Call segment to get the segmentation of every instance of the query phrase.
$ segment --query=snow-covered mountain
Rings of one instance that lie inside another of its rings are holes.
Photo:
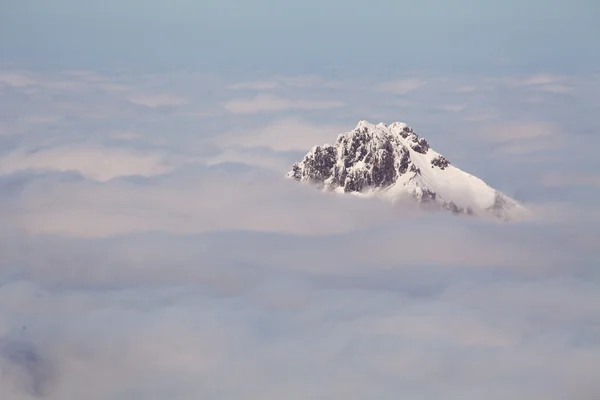
[[[363,120],[359,122],[355,129],[339,135],[334,145],[327,144],[313,147],[301,162],[295,163],[287,176],[298,181],[315,184],[323,189],[366,196],[380,196],[392,201],[410,197],[422,203],[447,209],[456,214],[481,215],[491,215],[505,220],[516,218],[525,212],[524,207],[509,197],[487,185],[484,181],[455,167],[445,157],[433,150],[425,139],[420,137],[405,123],[397,122],[387,125],[380,123],[375,125]]]

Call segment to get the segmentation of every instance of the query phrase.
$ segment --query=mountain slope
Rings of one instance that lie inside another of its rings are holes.
[[[472,215],[490,214],[502,219],[510,219],[524,211],[523,207],[514,200],[489,186],[482,180],[455,167],[443,156],[432,149],[424,138],[420,138],[408,125],[398,122],[387,125],[380,123],[376,125],[361,120],[354,130],[339,135],[334,145],[314,146],[301,162],[295,163],[287,176],[298,181],[312,183],[324,189],[341,192],[383,197],[392,201],[407,197],[412,198],[420,202],[445,208],[453,212]]]

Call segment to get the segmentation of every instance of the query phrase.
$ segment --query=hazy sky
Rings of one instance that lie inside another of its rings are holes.
[[[3,7],[0,46],[5,61],[23,60],[32,65],[122,66],[127,63],[152,68],[182,69],[195,68],[242,71],[247,67],[298,72],[334,69],[343,73],[356,70],[367,72],[375,70],[387,73],[403,67],[440,71],[497,72],[507,68],[541,68],[564,71],[594,70],[600,61],[597,40],[600,30],[596,21],[600,11],[600,4],[594,0],[466,1],[296,1],[133,1],[82,2],[73,0],[61,0],[49,2],[8,0]],[[374,66],[372,61],[381,57],[386,59],[385,65]]]
[[[1,400],[157,399],[436,399],[597,400],[600,396],[600,157],[599,3],[595,1],[294,2],[266,1],[3,1],[0,16],[0,394]],[[330,142],[363,119],[375,122],[404,121],[454,164],[518,200],[533,212],[528,222],[499,223],[426,212],[413,205],[334,196],[285,179],[283,174],[314,145]]]

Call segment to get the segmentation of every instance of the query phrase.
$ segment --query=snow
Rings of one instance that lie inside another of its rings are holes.
[[[336,142],[333,146],[337,151],[336,168],[343,169],[349,158],[352,164],[346,171],[350,172],[362,172],[366,174],[371,174],[374,166],[364,162],[364,154],[348,154],[347,159],[342,158],[342,145],[346,141],[346,154],[351,150],[352,138],[360,133],[367,135],[368,141],[364,146],[368,152],[381,152],[386,143],[392,143],[396,163],[401,160],[404,152],[408,151],[410,159],[409,169],[413,165],[419,168],[420,173],[409,171],[399,175],[394,183],[386,187],[366,189],[363,194],[379,196],[392,201],[407,195],[420,199],[424,191],[434,192],[436,196],[436,202],[443,203],[451,202],[460,208],[484,211],[497,207],[498,198],[503,207],[522,211],[523,207],[512,199],[496,190],[480,179],[450,164],[442,168],[432,165],[432,161],[441,155],[430,147],[423,154],[413,148],[421,138],[406,124],[402,122],[394,122],[388,125],[382,122],[375,125],[365,120],[360,120],[354,130],[339,135]],[[314,152],[315,146],[306,156],[310,157]],[[329,188],[339,192],[338,188]],[[303,162],[298,165],[304,168]]]

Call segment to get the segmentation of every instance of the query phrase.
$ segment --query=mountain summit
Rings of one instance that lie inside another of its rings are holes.
[[[334,145],[317,145],[308,152],[302,161],[294,164],[287,177],[303,182],[314,184],[323,189],[339,192],[382,197],[393,201],[405,197],[413,198],[421,203],[444,208],[456,214],[479,215],[491,215],[508,221],[525,209],[514,200],[489,186],[482,180],[455,167],[445,157],[433,150],[425,139],[418,136],[406,123],[396,122],[389,125],[382,123],[375,125],[363,120],[359,122],[354,130],[339,135]]]

